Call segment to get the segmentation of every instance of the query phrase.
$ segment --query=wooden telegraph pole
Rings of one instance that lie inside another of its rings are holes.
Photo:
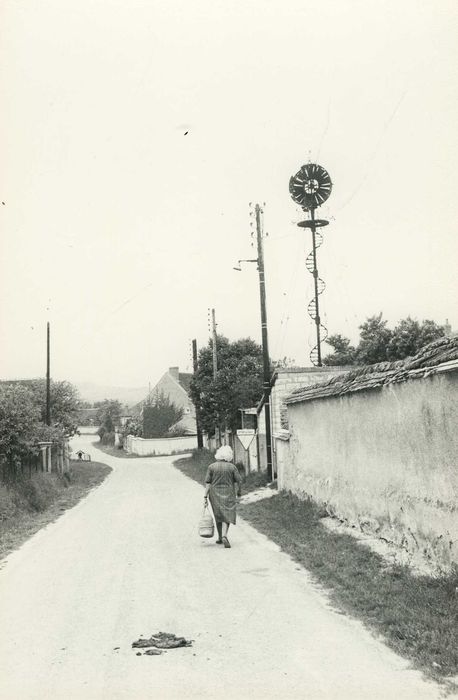
[[[50,391],[50,324],[48,320],[47,325],[47,362],[46,385],[46,423],[49,427],[51,424],[51,414]]]
[[[257,240],[257,251],[258,255],[257,262],[259,277],[261,316],[263,362],[263,381],[264,403],[265,419],[266,441],[267,473],[269,481],[273,479],[272,456],[272,447],[270,405],[271,383],[271,372],[268,345],[267,319],[264,263],[263,244],[262,217],[262,210],[259,204],[256,204],[255,209]]]
[[[213,369],[213,379],[216,380],[218,367],[217,366],[217,342],[216,321],[215,310],[213,307],[211,311],[212,323],[212,347]],[[221,446],[221,436],[219,422],[219,414],[217,420],[217,424],[215,427],[215,436],[217,448]]]
[[[200,401],[196,401],[195,407],[196,415],[197,442],[198,449],[203,449],[203,439],[202,432],[200,424]],[[193,339],[192,343],[193,359],[193,367],[194,377],[197,375],[198,367],[197,340]]]

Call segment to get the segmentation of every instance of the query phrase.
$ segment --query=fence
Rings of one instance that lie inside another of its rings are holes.
[[[36,454],[31,453],[21,459],[19,459],[12,456],[7,457],[3,455],[0,455],[0,483],[6,484],[14,482],[19,478],[24,477],[31,477],[33,473],[43,470],[40,454],[36,453]]]
[[[69,450],[67,441],[62,443],[43,443],[35,450],[21,456],[15,455],[0,455],[0,482],[5,484],[12,483],[19,478],[31,478],[34,473],[41,472],[55,473],[62,474],[69,469]]]

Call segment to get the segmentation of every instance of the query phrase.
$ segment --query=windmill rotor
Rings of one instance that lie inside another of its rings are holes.
[[[328,198],[332,190],[332,182],[328,173],[322,166],[313,163],[309,163],[302,166],[296,174],[290,178],[289,189],[292,198],[297,203],[306,211],[321,206]]]

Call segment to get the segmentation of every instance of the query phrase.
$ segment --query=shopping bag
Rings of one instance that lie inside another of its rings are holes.
[[[209,538],[213,537],[214,533],[214,525],[213,518],[206,503],[203,510],[202,516],[199,522],[198,532],[201,537],[205,538]]]

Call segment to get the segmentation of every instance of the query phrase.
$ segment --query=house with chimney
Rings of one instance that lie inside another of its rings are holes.
[[[155,396],[162,394],[177,406],[183,410],[183,418],[171,428],[183,428],[188,435],[195,435],[197,432],[195,408],[190,396],[190,385],[193,374],[180,372],[178,366],[172,366],[165,372],[153,388],[151,388],[146,399],[135,407],[136,413],[140,414],[144,404]]]

